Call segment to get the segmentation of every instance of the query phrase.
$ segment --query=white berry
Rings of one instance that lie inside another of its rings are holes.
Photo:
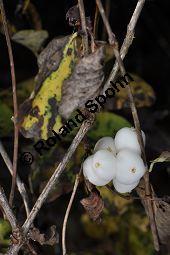
[[[112,153],[107,150],[100,150],[96,152],[93,157],[93,167],[96,174],[97,175],[101,178],[106,180],[110,181],[115,177],[116,171],[116,159]]]
[[[117,155],[116,162],[116,170],[117,168],[116,174],[116,178],[120,183],[127,184],[132,184],[135,182],[136,182],[144,175],[145,171],[145,166],[142,159],[141,158],[138,153],[135,152],[130,150],[124,149],[125,150],[121,150]]]
[[[141,154],[141,151],[140,146],[138,141],[137,136],[135,129],[136,128],[131,128],[125,127],[121,129],[117,132],[117,133],[115,137],[115,145],[117,152],[118,152],[123,149],[130,149],[135,151],[140,154]],[[142,130],[142,135],[144,143],[145,145],[145,135],[143,131]]]
[[[100,139],[99,139],[94,148],[94,152],[98,151],[99,150],[107,150],[111,152],[115,155],[116,155],[116,151],[114,139],[111,137],[104,137]]]
[[[114,179],[113,182],[114,188],[120,193],[125,193],[130,192],[138,185],[139,181],[136,182],[132,184],[128,184],[130,185],[120,183],[117,179]]]
[[[83,173],[86,179],[87,179],[94,185],[99,186],[103,186],[107,184],[108,184],[109,181],[102,179],[94,173],[94,170],[92,166],[93,160],[93,154],[92,156],[87,157],[83,164]]]

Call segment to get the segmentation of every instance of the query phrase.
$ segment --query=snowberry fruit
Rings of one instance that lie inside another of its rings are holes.
[[[117,179],[114,179],[113,182],[114,188],[120,193],[125,193],[130,192],[138,185],[139,181],[136,182],[132,184],[128,184],[130,185],[120,183]]]
[[[97,175],[101,178],[106,180],[110,181],[115,177],[116,171],[116,159],[112,153],[107,150],[98,150],[93,156],[93,167],[96,174]]]
[[[130,149],[135,151],[140,154],[141,154],[141,151],[140,146],[138,141],[137,136],[135,129],[135,128],[132,127],[132,128],[125,127],[121,129],[116,133],[115,140],[115,145],[117,152],[118,152],[123,149]],[[145,135],[143,131],[142,130],[142,135],[144,143],[145,145]]]
[[[109,181],[102,179],[94,173],[94,170],[92,166],[93,162],[93,154],[92,156],[87,157],[83,164],[83,173],[86,179],[87,179],[93,184],[97,186],[103,186],[107,184],[108,184]]]
[[[94,152],[98,151],[99,150],[103,150],[101,149],[106,150],[107,150],[111,152],[115,155],[116,155],[116,150],[114,140],[112,137],[104,137],[100,139],[99,139],[94,148]]]
[[[132,184],[135,182],[136,182],[144,175],[145,171],[145,166],[143,161],[139,155],[139,154],[131,150],[123,149],[125,150],[121,150],[117,155],[116,162],[116,178],[120,183],[127,184]]]

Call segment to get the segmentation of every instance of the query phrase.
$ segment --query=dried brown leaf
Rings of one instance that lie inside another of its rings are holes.
[[[71,7],[66,14],[66,20],[70,21],[69,22],[70,27],[71,26],[75,26],[77,27],[79,32],[80,32],[81,35],[82,32],[81,21],[79,9],[78,5],[75,5]],[[87,29],[90,33],[91,35],[92,31],[92,25],[90,17],[86,17],[86,25]]]
[[[53,246],[55,244],[59,242],[58,234],[57,234],[56,230],[56,226],[54,225],[52,226],[51,226],[47,234],[41,233],[40,233],[39,229],[38,229],[34,227],[29,231],[29,235],[32,240],[37,242],[41,244],[42,245],[49,245]]]
[[[85,198],[80,201],[83,206],[91,219],[95,221],[100,221],[102,212],[103,212],[104,204],[104,203],[99,193],[100,192],[95,191],[93,191],[91,192],[89,197]]]
[[[155,204],[155,219],[158,231],[158,233],[161,243],[166,245],[168,244],[169,246],[170,234],[170,205],[167,203],[163,201],[155,201],[154,206]]]
[[[152,185],[151,188],[151,197],[153,198],[152,202],[153,200],[154,213],[157,230],[160,242],[162,244],[169,246],[170,234],[170,204],[167,203],[160,198],[158,198],[154,192]],[[148,216],[148,212],[145,194],[144,183],[142,180],[139,185],[136,189],[140,197],[145,199],[142,200],[145,210]]]
[[[72,74],[70,78],[64,81],[64,83],[62,87],[62,98],[61,102],[59,106],[59,114],[65,118],[67,119],[74,110],[79,107],[84,107],[84,105],[88,99],[93,99],[96,95],[99,89],[100,88],[104,78],[103,66],[104,56],[104,47],[102,46],[94,52],[95,53],[90,54],[86,57],[81,58],[75,67]]]
[[[80,107],[84,108],[87,100],[95,98],[102,84],[104,77],[103,66],[104,64],[105,50],[104,46],[101,46],[92,53],[85,57],[80,58],[80,37],[79,39],[76,32],[72,36],[68,36],[52,41],[40,55],[38,59],[39,71],[35,81],[35,89],[28,100],[27,100],[21,105],[20,109],[18,122],[20,126],[20,130],[24,136],[28,138],[35,137],[43,139],[47,139],[51,133],[51,129],[57,129],[62,126],[62,117],[68,119],[73,111]]]
[[[74,26],[78,23],[80,23],[80,15],[78,5],[75,5],[73,6],[67,11],[66,16],[66,21],[67,19],[69,20],[69,24],[70,26]]]

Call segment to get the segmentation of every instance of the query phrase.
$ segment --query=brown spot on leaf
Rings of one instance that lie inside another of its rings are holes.
[[[72,49],[70,48],[68,48],[67,53],[67,54],[69,57],[72,53]]]
[[[31,116],[39,118],[39,110],[38,106],[35,106],[30,112],[30,114]]]
[[[50,131],[51,132],[54,125],[56,121],[56,118],[58,114],[58,105],[57,101],[55,97],[52,97],[54,98],[50,98],[48,101],[49,106],[50,104],[51,118],[49,119],[48,128],[48,135],[50,135]]]

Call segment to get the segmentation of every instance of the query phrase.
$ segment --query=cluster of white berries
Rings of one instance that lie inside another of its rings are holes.
[[[141,153],[140,146],[137,139],[137,135],[135,129],[126,127],[119,130],[116,135],[114,140],[112,137],[104,137],[99,140],[96,144],[94,148],[94,154],[90,156],[84,161],[83,166],[83,173],[86,179],[87,179],[93,184],[97,186],[103,186],[107,184],[112,180],[115,188],[119,193],[123,193],[130,192],[137,186],[141,178],[145,172],[145,166],[143,161],[141,157]],[[145,145],[145,136],[142,130],[142,136]]]

